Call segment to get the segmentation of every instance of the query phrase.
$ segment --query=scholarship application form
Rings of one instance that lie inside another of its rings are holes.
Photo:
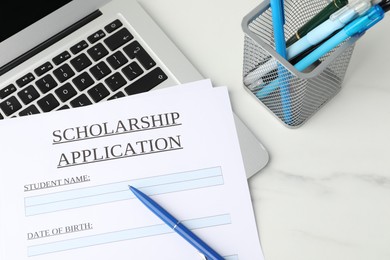
[[[226,259],[231,260],[262,260],[263,256],[261,248],[228,94],[227,87],[211,87],[210,80],[196,82],[123,98],[86,107],[0,121],[1,164],[0,185],[0,259],[68,260],[73,259],[119,259],[158,259],[181,260],[199,259],[199,254],[190,244],[173,231],[134,197],[128,186],[132,185],[150,196]]]

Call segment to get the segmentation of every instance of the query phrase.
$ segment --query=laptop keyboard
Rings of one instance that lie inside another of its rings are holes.
[[[0,119],[11,117],[23,116],[76,107],[85,106],[105,100],[109,100],[148,91],[152,89],[167,79],[167,76],[118,18],[102,28],[61,53],[7,86],[0,87]]]

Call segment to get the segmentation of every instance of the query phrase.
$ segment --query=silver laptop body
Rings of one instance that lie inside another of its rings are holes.
[[[65,0],[56,2],[48,14],[42,13],[42,17],[35,17],[36,21],[25,28],[20,27],[17,33],[11,30],[1,35],[0,42],[0,119],[6,120],[10,118],[82,106],[151,90],[203,79],[203,77],[155,23],[135,0]],[[267,164],[269,157],[265,148],[236,115],[235,117],[244,163],[248,178],[259,171]],[[26,11],[35,14],[37,10],[45,10],[40,6],[32,6]]]

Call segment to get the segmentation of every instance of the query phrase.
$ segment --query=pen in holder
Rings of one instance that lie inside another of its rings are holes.
[[[269,0],[264,0],[261,4],[244,17],[242,24],[242,28],[245,34],[244,45],[243,78],[244,88],[272,113],[286,126],[292,128],[297,128],[307,121],[313,114],[335,95],[341,88],[353,50],[354,44],[358,37],[353,37],[345,41],[303,71],[299,71],[288,61],[280,56],[275,50],[275,43],[273,34],[272,11]],[[286,39],[294,35],[299,28],[330,3],[326,0],[316,0],[306,1],[284,0],[285,21],[284,30]],[[286,115],[285,103],[286,97],[289,101],[289,113]],[[293,59],[299,61],[299,56]]]

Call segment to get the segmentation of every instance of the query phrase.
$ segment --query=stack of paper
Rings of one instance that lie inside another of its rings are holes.
[[[226,259],[259,260],[263,258],[228,94],[227,87],[212,88],[209,79],[184,85],[158,90],[85,107],[0,121],[0,173],[0,259],[68,260],[73,259],[167,259],[174,260],[200,259],[197,251],[186,241],[173,231],[136,199],[127,186],[135,186],[153,198]]]

